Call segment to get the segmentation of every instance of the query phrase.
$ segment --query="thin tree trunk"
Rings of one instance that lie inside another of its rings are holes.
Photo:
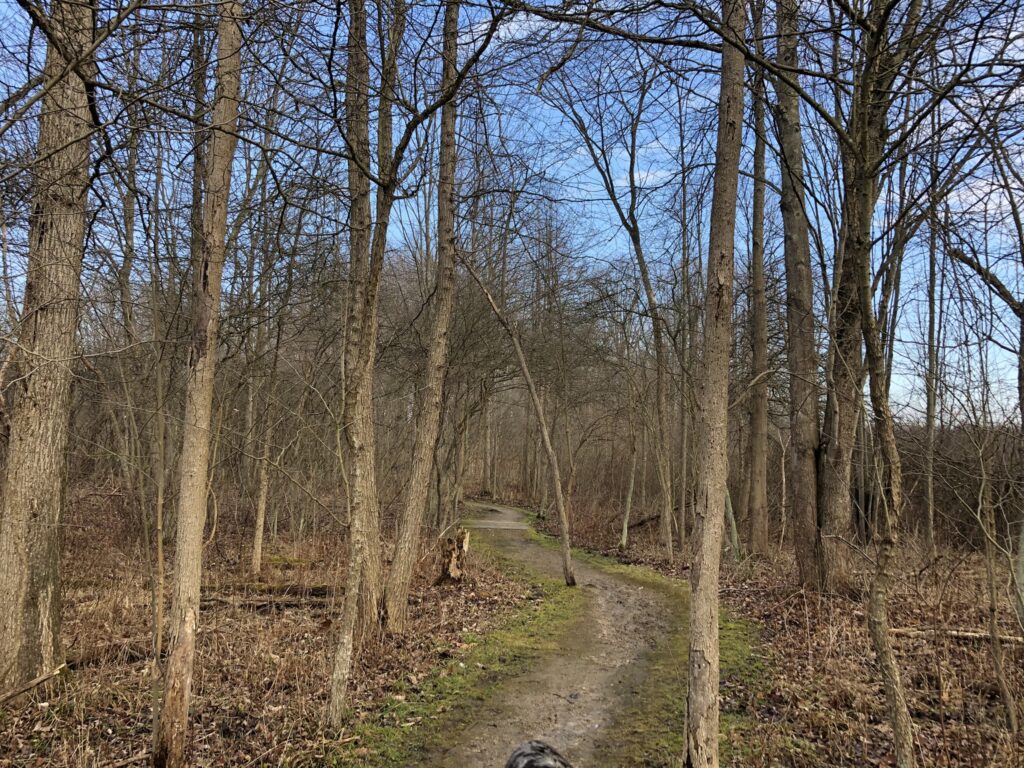
[[[1019,521],[1020,531],[1018,537],[1018,543],[1015,568],[1015,606],[1019,623],[1024,627],[1024,516]],[[1024,314],[1018,317],[1019,324],[1018,351],[1018,407],[1021,421],[1019,426],[1018,441],[1024,446]]]
[[[751,315],[752,375],[755,382],[751,394],[749,461],[750,484],[748,504],[746,510],[749,551],[755,555],[767,555],[769,546],[767,485],[768,417],[768,348],[767,307],[764,269],[765,157],[766,152],[764,102],[766,97],[763,76],[759,67],[755,71],[753,107],[755,135],[751,253],[751,275],[752,311]],[[761,4],[754,4],[754,40],[759,49],[762,33]]]
[[[719,575],[728,471],[728,404],[729,358],[732,342],[734,243],[739,161],[742,140],[744,55],[738,48],[744,37],[745,17],[743,0],[722,1],[723,39],[716,159],[712,201],[704,332],[704,350],[697,401],[701,456],[696,467],[696,547],[692,564],[687,707],[687,767],[692,768],[717,768],[719,727]]]
[[[680,278],[682,285],[682,305],[679,311],[680,322],[678,355],[680,370],[680,468],[678,484],[679,510],[678,514],[679,548],[681,553],[685,553],[687,537],[687,507],[689,492],[690,457],[689,448],[691,425],[690,395],[691,295],[690,237],[688,223],[689,208],[686,151],[687,144],[684,129],[684,112],[682,95],[677,91],[680,163],[680,228],[681,250]]]
[[[994,539],[996,535],[994,506],[992,500],[992,486],[989,476],[986,453],[984,449],[978,452],[980,475],[978,497],[978,514],[985,542],[984,548],[988,594],[988,616],[990,647],[994,673],[1005,709],[1007,728],[1015,738],[1019,731],[1016,701],[1006,675],[1005,662],[998,620],[998,598],[999,592],[996,573],[996,556]]]
[[[929,256],[927,297],[928,303],[926,394],[926,411],[925,428],[926,432],[925,461],[926,506],[925,537],[928,563],[934,562],[937,556],[937,546],[935,536],[935,507],[934,474],[936,436],[936,412],[938,377],[938,354],[936,333],[937,305],[937,235],[936,231],[937,219],[933,214],[929,230]]]
[[[637,446],[636,433],[632,416],[632,404],[630,404],[629,426],[630,434],[630,464],[628,472],[628,476],[621,535],[619,545],[620,550],[625,550],[628,545],[629,526],[632,510],[637,464]]]
[[[186,765],[187,720],[192,679],[199,608],[203,538],[206,515],[211,439],[211,426],[221,291],[232,167],[236,144],[241,64],[241,5],[235,0],[228,0],[221,8],[218,26],[217,90],[214,103],[212,135],[206,167],[201,246],[194,264],[193,332],[186,385],[176,545],[174,592],[171,617],[172,627],[169,656],[164,676],[164,695],[154,735],[153,765],[175,768]]]
[[[440,426],[442,392],[447,364],[448,338],[454,302],[455,264],[455,213],[456,129],[457,103],[453,98],[442,106],[439,153],[437,274],[434,296],[434,310],[409,481],[403,514],[400,522],[395,554],[385,589],[385,607],[388,629],[400,633],[406,628],[409,590],[418,553],[434,449]],[[459,0],[447,0],[444,18],[442,92],[455,86],[459,7]]]
[[[17,331],[17,349],[11,361],[18,371],[0,499],[0,690],[14,689],[25,682],[51,672],[61,664],[59,552],[71,394],[72,369],[79,305],[79,281],[84,253],[89,156],[92,125],[85,83],[69,71],[42,97],[28,236],[28,259],[23,311]],[[92,40],[93,11],[90,4],[55,0],[49,20],[68,46],[67,55],[78,58]],[[68,64],[54,44],[49,45],[43,74],[47,80],[56,79]]]
[[[513,345],[522,375],[526,384],[535,412],[537,424],[548,460],[556,503],[556,508],[559,516],[563,575],[567,586],[574,586],[576,583],[572,568],[568,513],[566,501],[564,497],[557,455],[552,443],[542,401],[530,371],[517,331],[503,313],[473,267],[467,263],[467,268],[483,293],[495,316],[504,329]]]
[[[870,586],[868,610],[868,630],[881,672],[899,768],[913,768],[916,764],[913,729],[897,661],[891,644],[887,608],[888,595],[894,576],[894,559],[897,540],[897,527],[903,507],[903,479],[892,414],[886,389],[885,362],[879,327],[873,312],[871,293],[871,216],[877,196],[875,182],[869,172],[875,157],[862,147],[852,167],[848,169],[847,193],[844,215],[847,243],[844,268],[850,267],[858,279],[853,295],[859,297],[859,306],[867,359],[870,397],[874,419],[874,430],[881,462],[881,496],[878,513],[876,566]],[[865,116],[863,120],[866,128],[859,138],[866,145],[880,148],[883,141],[869,130],[879,125]],[[868,107],[855,103],[853,121],[856,126],[860,110]]]

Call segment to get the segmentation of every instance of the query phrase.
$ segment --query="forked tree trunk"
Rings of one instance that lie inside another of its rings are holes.
[[[49,45],[44,71],[46,81],[60,77],[42,100],[28,235],[28,259],[23,312],[17,332],[17,351],[13,359],[17,372],[5,466],[0,493],[0,691],[8,690],[41,675],[53,672],[61,663],[60,626],[59,551],[73,360],[79,303],[79,281],[84,253],[90,136],[93,129],[84,82],[71,71],[59,77],[68,64],[55,45]],[[67,54],[79,57],[91,42],[93,21],[91,4],[55,0],[49,20],[68,46]]]
[[[448,337],[454,302],[455,260],[455,191],[457,102],[452,98],[443,105],[441,117],[439,160],[436,288],[434,295],[434,311],[411,467],[403,514],[400,523],[395,553],[385,591],[385,607],[388,629],[394,632],[403,632],[406,625],[409,590],[417,558],[435,446],[440,428],[442,392],[447,364]],[[445,92],[455,86],[459,7],[459,0],[448,0],[445,7],[443,39],[443,68],[441,88]]]
[[[820,441],[818,414],[818,358],[816,345],[809,227],[805,206],[804,163],[798,92],[780,79],[776,83],[778,135],[781,152],[781,202],[787,294],[787,358],[789,373],[789,408],[791,447],[789,451],[792,533],[800,583],[811,588],[819,583],[819,562],[816,452]],[[797,0],[779,0],[777,4],[777,61],[793,80],[797,80]]]
[[[729,360],[732,338],[734,243],[739,161],[742,140],[744,55],[739,48],[744,35],[745,17],[743,0],[723,0],[723,40],[716,159],[712,201],[703,349],[697,411],[700,452],[696,467],[696,510],[695,551],[692,565],[687,706],[687,765],[691,768],[717,768],[719,725],[719,575],[728,473],[728,402]]]
[[[212,134],[205,172],[205,198],[203,207],[201,244],[193,265],[194,284],[192,337],[187,378],[180,474],[174,582],[168,662],[164,674],[164,694],[154,734],[153,757],[154,766],[184,767],[188,728],[188,710],[191,691],[199,608],[203,535],[206,517],[212,411],[222,278],[232,166],[236,144],[241,62],[240,2],[228,0],[221,6],[218,30],[217,86],[213,110]]]

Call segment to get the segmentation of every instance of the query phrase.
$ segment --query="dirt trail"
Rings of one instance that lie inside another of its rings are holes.
[[[602,766],[601,735],[625,709],[648,671],[648,655],[671,628],[668,624],[677,613],[669,609],[667,595],[581,561],[574,561],[577,582],[587,597],[581,615],[559,641],[559,651],[541,658],[530,671],[503,684],[492,698],[480,706],[473,721],[451,735],[450,747],[433,758],[429,765],[439,768],[500,768],[516,745],[528,739],[542,739],[557,747],[577,768]],[[544,575],[561,579],[560,553],[529,539],[523,511],[496,504],[473,504],[470,526],[502,552]]]

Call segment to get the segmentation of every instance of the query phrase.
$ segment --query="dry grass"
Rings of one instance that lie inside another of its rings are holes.
[[[296,543],[282,541],[270,546],[268,570],[257,585],[238,566],[246,538],[222,527],[216,546],[207,547],[203,594],[227,599],[204,603],[197,654],[192,712],[194,765],[319,764],[345,740],[345,733],[332,738],[322,726],[330,664],[335,642],[332,620],[338,613],[337,599],[312,588],[342,583],[338,539],[330,534]],[[120,519],[97,503],[78,505],[65,541],[63,638],[73,671],[48,690],[40,689],[19,706],[0,712],[0,765],[35,766],[108,766],[146,763],[150,738],[153,678],[149,591],[145,557],[129,541]],[[460,587],[432,587],[433,562],[426,562],[414,586],[410,631],[402,637],[385,637],[366,643],[352,678],[353,720],[364,717],[386,700],[395,686],[410,687],[459,650],[464,633],[486,631],[512,612],[524,598],[521,585],[477,559],[471,584]],[[287,601],[253,606],[238,602],[280,591],[289,584]],[[316,598],[294,600],[314,590]]]

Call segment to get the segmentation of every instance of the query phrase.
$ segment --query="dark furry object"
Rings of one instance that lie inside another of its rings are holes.
[[[550,746],[543,742],[534,740],[525,743],[516,748],[506,763],[505,768],[572,768],[569,762]]]

